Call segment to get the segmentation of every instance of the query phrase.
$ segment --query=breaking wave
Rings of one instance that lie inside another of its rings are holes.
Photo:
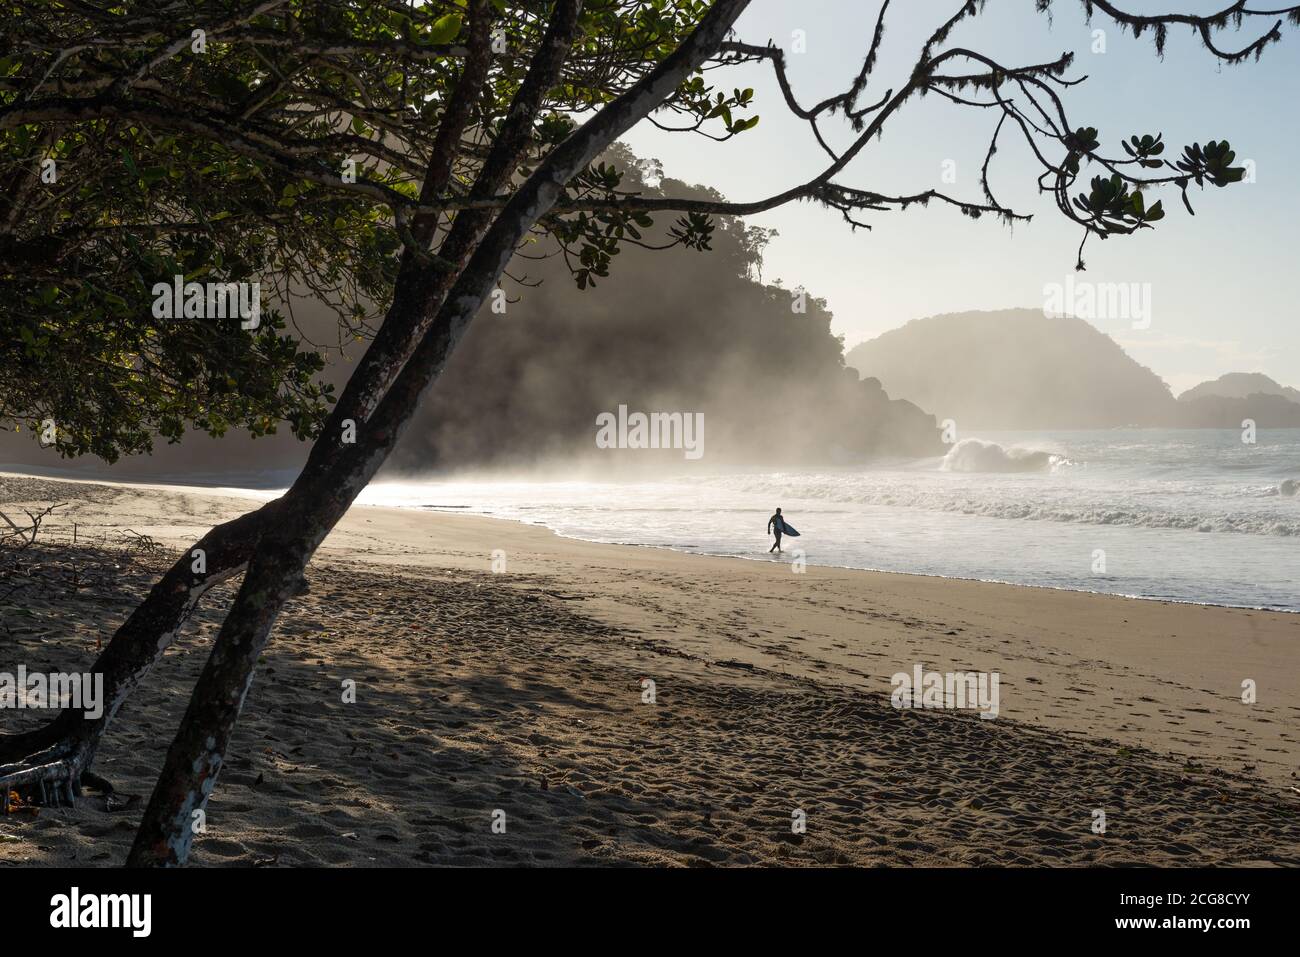
[[[1005,448],[997,443],[974,438],[967,438],[956,443],[944,457],[940,466],[942,471],[1011,473],[1048,472],[1070,462],[1065,457],[1050,452],[1017,447]]]
[[[1300,511],[1293,507],[1300,492],[1283,492],[1276,484],[1235,483],[1208,487],[1196,481],[1143,478],[1137,475],[1096,485],[1075,480],[1084,470],[1059,468],[1079,463],[1054,453],[1040,452],[1033,467],[1011,455],[1005,463],[992,452],[1003,480],[972,470],[969,451],[960,455],[967,468],[905,473],[791,473],[703,478],[693,487],[707,486],[744,496],[760,495],[774,503],[823,508],[894,507],[998,519],[1273,536],[1300,537]]]

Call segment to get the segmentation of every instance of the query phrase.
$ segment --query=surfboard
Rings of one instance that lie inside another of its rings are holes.
[[[784,535],[792,537],[799,537],[800,533],[791,525],[783,519],[782,522]]]

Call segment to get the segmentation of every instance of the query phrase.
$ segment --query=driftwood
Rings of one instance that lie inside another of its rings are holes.
[[[0,517],[8,526],[8,530],[0,529],[0,546],[26,549],[36,542],[43,521],[59,508],[65,507],[68,503],[65,502],[49,506],[36,514],[25,507],[22,511],[28,516],[29,524],[25,527],[18,524],[1,510]]]
[[[122,533],[127,540],[127,548],[146,555],[154,555],[160,553],[164,550],[162,546],[149,536],[130,529],[124,529]]]

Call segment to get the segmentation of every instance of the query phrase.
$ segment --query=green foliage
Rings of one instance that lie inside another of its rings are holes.
[[[1090,193],[1080,193],[1074,201],[1076,208],[1085,215],[1091,224],[1104,231],[1103,235],[1117,233],[1129,233],[1138,228],[1145,227],[1165,217],[1160,200],[1147,208],[1141,190],[1130,188],[1128,183],[1117,173],[1109,177],[1093,177]]]
[[[236,323],[154,319],[152,287],[179,274],[189,280],[260,282],[267,300],[291,281],[300,288],[331,290],[343,324],[356,325],[368,297],[383,295],[392,283],[396,241],[375,210],[200,141],[105,126],[72,130],[49,144],[63,200],[34,211],[19,234],[0,237],[0,424],[31,429],[50,419],[57,425],[55,450],[64,455],[93,454],[107,460],[151,450],[153,435],[175,442],[189,426],[218,436],[233,427],[261,436],[285,423],[302,438],[314,436],[327,410],[329,388],[315,381],[324,364],[316,349],[303,350],[272,310],[258,330],[244,331]],[[0,144],[8,147],[16,138],[0,132]],[[159,223],[164,209],[171,223]]]
[[[1161,168],[1163,164],[1161,160],[1155,158],[1164,152],[1164,146],[1161,134],[1154,136],[1147,134],[1142,136],[1134,135],[1127,141],[1121,141],[1122,146],[1129,156],[1135,159],[1143,168],[1156,169]]]
[[[434,0],[411,8],[369,0],[300,0],[243,21],[230,0],[193,0],[164,18],[142,0],[104,8],[12,0],[0,9],[6,55],[0,58],[0,112],[63,93],[91,104],[120,96],[112,78],[140,77],[119,100],[132,117],[92,114],[90,118],[0,125],[0,428],[31,428],[50,418],[58,425],[58,452],[114,458],[149,450],[153,435],[177,442],[188,427],[219,434],[234,428],[265,435],[284,422],[301,437],[313,437],[328,410],[330,391],[318,383],[322,356],[276,314],[296,295],[323,302],[338,314],[340,342],[367,334],[369,321],[387,309],[405,246],[394,209],[416,199],[445,107],[460,78],[470,37],[467,0]],[[673,50],[710,7],[706,0],[588,0],[561,80],[546,96],[521,175],[571,133],[576,116],[613,99]],[[456,191],[467,188],[519,89],[548,23],[548,5],[491,0],[491,33],[502,42],[452,172]],[[270,314],[254,332],[228,323],[153,318],[151,288],[175,276],[223,282],[260,282]],[[645,214],[556,215],[543,226],[574,246],[571,271],[581,288],[604,276],[623,243],[638,242],[653,221]],[[718,128],[725,137],[752,127],[758,118],[731,115],[750,106],[752,90],[718,93],[697,74],[665,105],[699,128]],[[569,186],[569,197],[618,195],[619,173],[597,166]],[[159,50],[198,26],[209,31],[205,52],[189,47],[152,63]],[[686,244],[706,249],[710,224],[695,221],[682,234]],[[39,182],[40,163],[55,160],[57,183]],[[355,186],[342,177],[349,159],[355,163]]]
[[[1064,144],[1069,151],[1064,164],[1071,174],[1078,174],[1080,170],[1080,161],[1083,156],[1091,153],[1098,148],[1099,142],[1096,128],[1079,128],[1073,133],[1067,133],[1064,138]]]
[[[55,448],[63,455],[93,454],[107,460],[152,449],[154,436],[179,442],[188,424],[217,436],[235,427],[256,436],[274,433],[282,420],[299,436],[313,435],[322,423],[331,388],[314,381],[323,364],[319,354],[299,350],[294,339],[276,333],[284,327],[281,317],[263,312],[259,330],[242,330],[237,320],[145,320],[127,299],[85,280],[75,279],[41,286],[0,312],[0,381],[6,413],[16,427],[40,433],[47,420],[54,424]]]
[[[1246,171],[1244,167],[1235,167],[1231,165],[1236,155],[1231,149],[1227,141],[1220,142],[1210,141],[1202,148],[1198,143],[1185,148],[1183,158],[1173,165],[1184,172],[1188,173],[1198,186],[1203,186],[1206,179],[1218,188],[1242,181]]]
[[[1236,156],[1227,141],[1210,141],[1203,147],[1196,143],[1186,147],[1177,163],[1161,159],[1165,146],[1162,135],[1136,134],[1121,142],[1128,160],[1107,160],[1098,156],[1099,140],[1096,128],[1082,128],[1061,138],[1068,151],[1063,168],[1072,183],[1084,159],[1104,165],[1111,175],[1093,177],[1089,192],[1077,194],[1072,201],[1078,220],[1103,239],[1114,234],[1128,234],[1162,220],[1165,214],[1160,200],[1147,206],[1142,190],[1151,186],[1172,183],[1180,188],[1184,205],[1193,213],[1186,191],[1192,182],[1203,187],[1207,181],[1220,188],[1244,179],[1246,168],[1231,166]],[[1125,165],[1135,165],[1144,169],[1174,171],[1174,175],[1142,179],[1122,172]]]

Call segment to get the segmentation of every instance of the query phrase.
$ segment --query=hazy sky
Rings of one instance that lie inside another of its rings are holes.
[[[1034,0],[989,0],[984,15],[959,27],[948,41],[1014,64],[1045,62],[1070,49],[1077,54],[1072,76],[1089,75],[1087,82],[1064,93],[1072,124],[1098,127],[1107,155],[1121,155],[1119,140],[1135,133],[1164,133],[1167,157],[1176,158],[1185,144],[1225,138],[1256,168],[1256,182],[1192,193],[1196,217],[1188,216],[1174,188],[1159,191],[1168,215],[1156,229],[1088,244],[1085,254],[1090,281],[1150,284],[1151,326],[1135,331],[1128,320],[1094,322],[1177,391],[1229,371],[1262,371],[1286,384],[1300,386],[1300,310],[1293,296],[1300,236],[1300,181],[1293,178],[1300,140],[1295,103],[1300,102],[1300,31],[1291,30],[1256,63],[1223,66],[1185,29],[1171,31],[1164,61],[1156,56],[1149,34],[1138,41],[1098,15],[1089,26],[1078,0],[1055,0],[1053,21],[1034,12]],[[976,221],[937,205],[869,215],[873,230],[853,232],[836,212],[804,202],[747,220],[779,231],[766,255],[764,277],[826,297],[848,347],[914,318],[945,312],[1043,305],[1043,285],[1067,280],[1081,234],[1035,186],[1036,167],[1019,133],[1007,124],[990,180],[1000,201],[1035,218],[1010,229],[989,216]],[[639,155],[661,159],[669,176],[716,187],[733,200],[757,199],[813,177],[828,161],[804,123],[787,113],[768,65],[714,71],[712,79],[726,88],[753,86],[761,121],[755,129],[722,144],[695,135],[662,133],[645,122],[625,138]],[[993,111],[959,107],[933,94],[910,102],[836,181],[893,195],[936,187],[979,201],[978,171],[998,115]],[[873,0],[755,0],[737,30],[742,40],[790,47],[793,30],[806,31],[807,53],[787,56],[796,95],[805,106],[844,89],[862,63],[880,4]],[[872,102],[904,80],[924,39],[960,6],[960,0],[894,0],[874,81],[860,102]],[[1221,0],[1123,0],[1129,12],[1209,12],[1222,6]],[[1226,34],[1220,47],[1240,47],[1274,22],[1262,19],[1240,35]],[[824,124],[833,144],[848,144],[852,133],[840,119]],[[956,162],[956,184],[940,182],[946,160]],[[1105,29],[1105,53],[1092,53],[1096,29]]]

